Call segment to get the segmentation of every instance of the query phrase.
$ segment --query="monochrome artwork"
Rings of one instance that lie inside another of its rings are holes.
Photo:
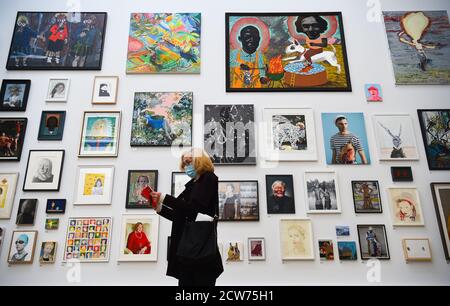
[[[339,194],[336,175],[334,172],[305,172],[305,181],[307,193],[307,213],[339,213],[341,210],[339,200]]]

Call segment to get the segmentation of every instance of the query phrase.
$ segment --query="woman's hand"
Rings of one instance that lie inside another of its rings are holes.
[[[159,192],[151,192],[150,195],[152,199],[152,206],[158,213],[158,209],[160,206],[161,193]]]

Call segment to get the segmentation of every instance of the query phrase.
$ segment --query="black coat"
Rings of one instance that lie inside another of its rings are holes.
[[[218,249],[216,259],[212,262],[203,265],[192,267],[181,264],[177,258],[176,253],[186,220],[191,221],[195,221],[198,212],[213,217],[218,211],[218,177],[212,172],[206,172],[199,177],[197,181],[191,180],[185,185],[185,190],[176,198],[166,195],[162,204],[162,208],[159,214],[172,222],[171,238],[168,261],[167,275],[179,279],[181,275],[195,273],[210,278],[217,278],[223,271],[222,260]]]

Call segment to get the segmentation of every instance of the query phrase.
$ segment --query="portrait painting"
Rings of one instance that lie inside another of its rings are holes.
[[[185,185],[192,179],[184,172],[172,172],[171,189],[171,194],[173,197],[177,197],[184,191],[185,187]]]
[[[312,228],[312,223],[310,219],[280,219],[280,235],[282,260],[313,260],[314,258],[313,233]]]
[[[65,119],[66,115],[66,111],[43,111],[41,115],[40,128],[39,126],[38,140],[62,140],[64,131]]]
[[[66,205],[66,199],[47,199],[46,208],[46,213],[49,214],[63,214],[65,213]]]
[[[23,80],[3,79],[0,94],[0,111],[25,111],[27,106],[30,87],[31,87],[31,80]]]
[[[373,259],[390,259],[390,255],[387,237],[386,230],[384,225],[357,225],[357,227],[359,242],[361,258],[364,260]]]
[[[20,199],[19,203],[19,207],[17,213],[16,221],[16,225],[21,226],[32,226],[34,225],[36,213],[37,209],[38,199]]]
[[[90,166],[84,165],[78,167],[74,204],[77,205],[108,205],[112,204],[112,197],[114,173],[114,166],[110,166],[106,165],[102,166],[96,166],[92,165]]]
[[[248,259],[251,261],[255,260],[255,261],[259,260],[263,261],[266,260],[265,238],[255,238],[251,237],[253,238],[248,238],[248,255],[249,253]]]
[[[49,84],[46,97],[46,101],[49,102],[67,102],[68,98],[70,83],[70,79],[68,78],[52,78],[50,79],[49,80]]]
[[[30,150],[24,182],[23,189],[25,191],[59,191],[63,167],[65,151],[63,150]]]
[[[356,242],[352,241],[338,241],[338,249],[339,257],[340,261],[356,261],[357,259],[357,249]]]
[[[334,245],[333,240],[324,239],[320,239],[319,241],[318,239],[319,252],[320,260],[323,261],[333,261],[335,257],[334,256]]]
[[[19,174],[18,172],[5,173],[1,172],[0,175],[0,219],[10,219],[16,191]]]
[[[28,118],[8,118],[2,117],[4,118],[0,118],[0,161],[20,161],[21,157],[22,150],[24,142]]]
[[[266,175],[266,186],[267,208],[267,214],[295,214],[295,203],[294,192],[293,175]]]
[[[8,255],[8,264],[32,264],[33,262],[38,233],[37,231],[13,231],[11,242]]]
[[[355,213],[382,213],[382,205],[379,185],[378,181],[351,181],[352,187],[353,198]]]
[[[366,100],[368,102],[382,102],[383,100],[383,96],[381,86],[380,84],[369,83],[371,84],[366,84],[364,85]]]
[[[149,202],[151,192],[157,191],[158,170],[128,170],[128,176],[126,209],[135,208],[146,208],[148,209],[153,207],[150,199]]]
[[[431,183],[431,188],[436,215],[441,236],[442,243],[444,250],[446,260],[450,260],[450,182],[442,182],[440,183]]]
[[[224,244],[225,257],[227,262],[236,262],[243,261],[244,259],[244,254],[243,243],[238,241],[231,241],[229,242]]]
[[[258,181],[219,181],[219,185],[218,189],[219,195],[219,221],[259,221],[259,206]]]
[[[57,242],[51,241],[46,241],[42,242],[41,247],[39,261],[42,264],[54,264],[56,260]]]
[[[305,172],[304,176],[305,180],[306,196],[306,209],[307,213],[340,213],[341,209],[337,176],[335,172]]]
[[[117,76],[95,76],[93,87],[92,100],[92,104],[115,104],[117,100],[118,87],[119,77]]]
[[[388,193],[390,204],[391,217],[393,226],[424,226],[424,217],[422,211],[418,190],[412,187],[396,187],[394,188],[388,188]]]

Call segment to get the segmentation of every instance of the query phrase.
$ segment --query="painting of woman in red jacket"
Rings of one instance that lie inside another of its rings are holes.
[[[142,223],[140,222],[139,222],[134,225],[133,231],[128,235],[127,244],[127,249],[128,249],[134,254],[150,254],[151,252],[151,244],[147,237],[147,236],[144,231],[144,227]]]

